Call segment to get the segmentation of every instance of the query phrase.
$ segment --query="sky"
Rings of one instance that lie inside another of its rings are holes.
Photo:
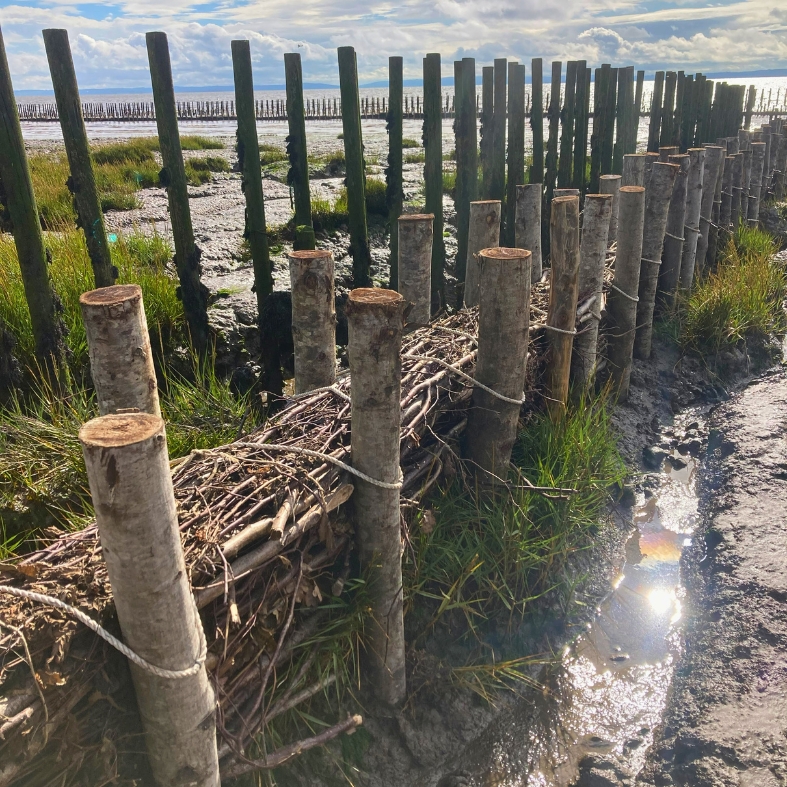
[[[421,77],[423,56],[428,52],[440,52],[444,76],[452,76],[454,59],[475,57],[479,68],[500,56],[529,64],[532,57],[544,57],[544,76],[548,79],[550,60],[585,59],[589,64],[633,65],[649,73],[662,68],[709,72],[787,68],[787,0],[730,0],[708,3],[697,0],[429,0],[216,0],[207,3],[188,0],[122,0],[118,2],[57,0],[0,0],[0,22],[15,90],[52,88],[40,30],[48,26],[68,29],[80,88],[130,88],[150,85],[144,32],[163,29],[168,35],[176,86],[232,85],[231,39],[246,38],[251,42],[255,85],[283,85],[283,54],[294,50],[302,54],[304,81],[338,84],[336,47],[350,44],[356,48],[360,83],[387,79],[388,56],[404,56],[405,79]]]

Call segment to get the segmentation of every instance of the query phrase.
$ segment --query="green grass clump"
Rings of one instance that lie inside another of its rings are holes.
[[[346,158],[343,150],[340,149],[321,155],[308,156],[308,161],[312,176],[335,177],[345,173],[346,168]]]
[[[411,138],[402,138],[402,149],[408,149],[417,148],[421,147],[421,143],[415,139]]]
[[[679,328],[678,339],[682,348],[705,352],[716,352],[749,339],[764,339],[772,333],[782,334],[787,327],[782,304],[787,296],[787,278],[784,265],[775,259],[776,243],[769,234],[758,229],[741,226],[724,248],[716,270],[699,279],[690,295],[682,299],[678,313]]]
[[[199,135],[182,135],[180,138],[182,150],[213,150],[224,149],[224,143],[217,139]]]
[[[313,197],[311,201],[312,217],[316,231],[333,231],[348,223],[349,218],[346,186],[342,187],[335,201]],[[366,178],[366,212],[371,215],[387,216],[388,210],[386,203],[386,182],[372,178]]]
[[[146,163],[154,160],[152,153],[159,150],[158,138],[153,137],[144,137],[126,141],[121,143],[113,143],[99,146],[92,151],[92,158],[95,164],[115,164]]]
[[[610,419],[608,398],[604,396],[594,401],[583,400],[555,425],[546,414],[533,415],[520,431],[512,460],[523,476],[536,486],[576,490],[559,498],[543,496],[518,483],[512,493],[491,501],[463,492],[456,483],[435,500],[429,516],[422,516],[410,532],[411,550],[405,550],[404,583],[409,633],[417,641],[438,626],[446,627],[454,640],[475,636],[482,641],[487,634],[507,635],[515,633],[535,599],[561,583],[561,572],[570,554],[589,545],[590,535],[607,500],[609,486],[623,479],[626,471],[617,449]],[[517,475],[512,473],[512,483],[517,484]]]
[[[388,210],[386,202],[386,186],[385,182],[374,178],[366,178],[365,199],[367,213],[380,216],[387,216]]]
[[[259,145],[260,153],[260,162],[262,166],[268,165],[288,160],[288,157],[286,151],[275,145],[264,143]]]
[[[454,197],[455,195],[457,175],[456,170],[443,170],[442,175],[442,188],[444,193]]]
[[[425,151],[420,151],[415,153],[409,153],[404,155],[404,163],[408,164],[417,163],[425,163]]]
[[[228,162],[225,158],[218,156],[188,158],[185,162],[185,170],[188,183],[192,185],[200,185],[210,181],[214,172],[228,172],[230,168]]]
[[[158,235],[146,236],[138,232],[119,236],[111,248],[112,260],[119,272],[118,283],[136,283],[141,285],[149,327],[160,334],[167,344],[178,335],[183,325],[183,310],[176,294],[177,282],[167,271],[171,250],[167,241]],[[80,378],[87,363],[87,346],[79,304],[80,294],[94,288],[93,275],[82,231],[71,230],[67,232],[47,235],[46,242],[52,256],[49,270],[52,283],[62,305],[62,317],[68,332],[66,338],[70,368]],[[16,339],[15,353],[23,368],[36,369],[36,359],[32,329],[14,242],[9,235],[0,235],[0,309],[0,319]]]

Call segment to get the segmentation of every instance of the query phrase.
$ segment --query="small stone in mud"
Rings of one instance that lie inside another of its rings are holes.
[[[684,468],[687,466],[687,462],[681,458],[676,456],[669,456],[669,462],[673,468],[679,470]]]
[[[643,451],[643,461],[646,466],[652,469],[656,469],[660,468],[664,460],[668,456],[667,452],[658,446],[648,446]]]
[[[630,658],[629,654],[625,653],[613,653],[610,657],[610,661],[615,662],[622,662],[626,661]]]

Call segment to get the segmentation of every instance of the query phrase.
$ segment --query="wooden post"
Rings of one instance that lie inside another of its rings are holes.
[[[615,139],[613,151],[612,174],[622,174],[623,156],[626,151],[627,125],[627,110],[626,101],[628,90],[628,68],[617,68],[617,94],[615,132]]]
[[[389,97],[387,118],[388,146],[387,166],[385,171],[386,179],[386,199],[388,211],[388,228],[390,239],[390,269],[389,288],[398,289],[398,218],[402,214],[403,196],[403,57],[392,55],[389,59]]]
[[[722,229],[728,230],[731,224],[732,196],[735,156],[726,156],[722,184],[719,226]]]
[[[180,283],[180,294],[192,341],[199,355],[208,353],[209,333],[207,312],[208,290],[201,281],[200,249],[195,243],[188,198],[187,183],[178,128],[171,67],[167,36],[162,32],[148,32],[146,40],[155,107],[156,120],[163,166],[159,179],[166,188],[175,249],[175,263]]]
[[[602,169],[602,150],[605,137],[607,86],[609,75],[609,68],[597,68],[595,72],[593,129],[591,137],[591,167],[589,189],[590,193],[597,193],[599,189],[599,180]]]
[[[62,29],[44,29],[43,35],[58,111],[71,176],[67,184],[73,196],[79,224],[83,229],[96,287],[105,287],[113,284],[118,271],[113,266],[108,242],[86,134],[76,76],[71,53],[67,31]]]
[[[642,111],[642,100],[644,88],[644,78],[645,74],[644,70],[638,70],[636,74],[636,85],[633,112],[631,126],[631,137],[628,149],[628,154],[633,154],[637,152],[638,136],[641,111]]]
[[[519,416],[525,381],[528,343],[531,273],[529,251],[511,248],[489,248],[479,252],[479,301],[478,354],[474,380],[499,394],[515,401],[505,401],[478,387],[474,387],[464,444],[464,454],[474,465],[478,481],[485,485],[505,482],[508,476],[511,453],[516,437]]]
[[[143,302],[141,286],[135,284],[110,286],[83,293],[80,297],[80,307],[85,328],[90,360],[91,375],[101,416],[107,415],[134,408],[156,416],[161,416],[155,370]]]
[[[585,175],[586,164],[588,122],[588,102],[589,98],[586,61],[580,60],[577,64],[575,97],[574,106],[574,140],[572,185],[583,193],[586,179]]]
[[[159,785],[191,784],[200,787],[219,787],[214,696],[204,664],[205,651],[202,625],[190,588],[180,537],[163,419],[146,413],[108,415],[87,422],[79,433],[105,561],[124,643],[144,660],[162,670],[183,671],[200,664],[193,675],[175,678],[160,677],[132,662],[130,666],[153,775]]]
[[[482,183],[481,196],[485,199],[490,198],[493,180],[493,173],[494,109],[494,68],[486,65],[482,70],[482,92],[480,153],[482,174]]]
[[[603,291],[603,279],[609,230],[612,211],[613,196],[608,194],[588,194],[585,198],[583,213],[578,281],[578,300],[582,305],[582,314],[578,315],[579,329],[574,339],[571,363],[571,380],[577,395],[595,379],[599,322],[601,318]]]
[[[684,225],[684,240],[680,270],[680,286],[688,292],[692,289],[695,273],[698,243],[701,232],[700,225],[700,219],[703,191],[706,151],[702,148],[690,148],[688,152],[690,157]]]
[[[542,201],[542,188],[540,183],[532,183],[516,187],[515,238],[515,247],[531,251],[531,269],[532,283],[538,283],[542,277],[542,260],[541,233],[542,219],[541,215]]]
[[[336,359],[334,279],[334,261],[330,252],[323,250],[293,250],[289,255],[289,261],[292,302],[292,329],[294,349],[295,394],[333,385],[336,375]]]
[[[560,120],[560,97],[562,66],[562,61],[553,61],[552,66],[550,96],[550,102],[548,111],[549,127],[546,156],[546,175],[544,197],[542,208],[542,247],[548,257],[550,250],[550,239],[549,222],[550,208],[556,183],[558,167],[558,139]]]
[[[353,282],[355,287],[368,287],[371,283],[371,255],[369,246],[365,197],[365,176],[356,55],[354,48],[350,46],[338,47],[338,56],[340,83],[343,138],[345,154],[350,240],[350,253],[353,259]]]
[[[656,162],[653,166],[647,189],[643,230],[642,257],[639,283],[636,325],[637,329],[634,346],[634,357],[643,360],[649,360],[651,353],[654,308],[668,214],[675,179],[680,167],[675,164]]]
[[[499,246],[502,206],[500,200],[483,200],[470,203],[468,242],[466,264],[466,283],[464,293],[464,302],[467,307],[478,306],[480,297],[480,261],[477,254],[482,250]]]
[[[616,241],[618,229],[618,215],[619,211],[618,200],[618,195],[621,184],[622,175],[603,175],[600,179],[600,194],[612,195],[611,218],[609,224],[607,244],[611,244]]]
[[[574,117],[574,109],[578,61],[568,61],[567,65],[564,102],[561,114],[561,128],[560,151],[558,169],[558,186],[562,188],[570,187],[572,183],[572,148]]]
[[[515,246],[516,190],[518,186],[524,184],[525,170],[525,67],[511,61],[508,65],[508,174],[506,182],[506,194],[505,245],[511,247]]]
[[[408,325],[423,326],[429,324],[431,313],[431,268],[434,216],[430,214],[406,214],[398,218],[399,254],[399,283],[398,290],[405,300],[412,305],[407,316]]]
[[[390,706],[397,706],[404,700],[406,689],[401,558],[400,490],[396,485],[401,479],[399,442],[400,436],[401,348],[404,300],[400,294],[391,290],[364,288],[350,291],[346,308],[349,336],[349,363],[352,380],[351,395],[352,400],[351,444],[353,467],[367,475],[394,488],[384,488],[360,479],[354,479],[353,505],[360,566],[370,579],[365,590],[369,596],[372,619],[366,629],[367,665],[372,691],[378,700]]]
[[[670,156],[679,154],[679,150],[677,146],[661,146],[659,149],[659,161],[663,163],[669,163]]]
[[[661,303],[670,310],[674,305],[680,278],[680,271],[684,238],[684,230],[690,160],[688,154],[670,155],[670,163],[677,165],[679,170],[673,183],[673,187],[667,219],[661,265],[659,270],[658,297]]]
[[[423,62],[424,106],[423,137],[425,152],[424,178],[425,182],[425,211],[434,215],[434,231],[432,247],[431,284],[432,310],[436,312],[446,304],[445,281],[445,250],[443,234],[442,135],[441,88],[441,63],[439,54],[433,53],[426,55]]]
[[[601,174],[608,174],[613,172],[614,137],[618,75],[618,69],[610,68],[608,64],[604,64],[601,69],[606,71],[606,78],[604,82],[606,93],[603,105],[605,109],[605,119],[603,125],[604,136],[602,141],[601,158]]]
[[[495,58],[494,63],[494,90],[492,154],[491,185],[490,198],[505,201],[505,174],[506,130],[507,102],[506,98],[507,62],[506,58]]]
[[[676,72],[668,71],[666,74],[663,104],[661,113],[660,146],[673,146],[674,114],[675,95],[677,84],[677,76]]]
[[[289,157],[290,168],[286,181],[293,188],[295,223],[297,227],[313,227],[312,221],[306,137],[301,58],[300,53],[284,53],[286,92],[286,110],[289,135],[287,141],[287,150]],[[313,237],[305,232],[300,240],[305,240],[308,246],[301,242],[295,244],[296,249],[314,249]]]
[[[695,267],[700,274],[704,270],[709,244],[709,233],[711,228],[715,190],[724,151],[720,146],[705,146],[705,161],[703,177],[703,187],[700,212],[699,235],[697,246]]]
[[[533,58],[531,62],[531,79],[532,85],[531,89],[532,101],[530,119],[533,141],[533,157],[530,172],[529,182],[541,184],[544,178],[544,145],[543,122],[543,66],[541,58]]]
[[[641,266],[645,204],[645,188],[638,186],[623,186],[620,190],[620,226],[613,284],[607,300],[606,309],[609,328],[607,335],[607,356],[609,373],[617,392],[619,401],[625,401],[628,396],[636,327],[638,297],[634,293],[638,292]]]
[[[751,144],[752,152],[752,163],[751,196],[748,204],[747,219],[747,223],[752,226],[757,226],[759,218],[759,211],[762,189],[762,174],[764,170],[766,142],[754,142]]]
[[[45,247],[16,104],[2,34],[0,29],[0,181],[5,192],[5,200],[10,216],[25,295],[29,310],[37,358],[55,381],[63,360],[64,350],[62,340],[64,327],[58,313],[57,302],[48,273],[47,252]]]
[[[578,286],[579,258],[579,198],[575,196],[566,196],[553,199],[550,222],[551,234],[551,269],[549,306],[546,324],[548,347],[544,392],[548,410],[553,420],[561,418],[564,414],[568,396],[569,380],[573,342],[575,333]]]
[[[724,174],[726,166],[726,146],[718,146],[722,148],[722,154],[717,177],[713,200],[712,223],[709,234],[708,243],[708,251],[706,255],[706,264],[711,265],[715,264],[717,253],[719,230],[721,223],[722,191],[724,179]]]
[[[735,233],[739,227],[741,216],[741,203],[742,189],[743,167],[743,154],[740,152],[734,155],[732,182],[732,197],[730,219],[732,233]]]
[[[647,154],[642,154],[630,153],[624,155],[621,185],[638,186],[645,186],[645,167],[647,159]]]
[[[658,152],[660,135],[660,129],[665,71],[656,71],[655,76],[650,115],[650,121],[647,148],[648,152]]]

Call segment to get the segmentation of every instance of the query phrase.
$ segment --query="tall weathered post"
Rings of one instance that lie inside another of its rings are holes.
[[[530,124],[533,140],[533,156],[529,179],[529,183],[543,183],[544,175],[544,145],[543,122],[543,66],[541,58],[533,58],[531,66],[531,105]]]
[[[583,193],[586,185],[586,166],[589,112],[589,75],[585,60],[578,61],[576,81],[576,88],[574,114],[574,134],[573,173],[572,184]]]
[[[160,180],[166,188],[175,249],[175,263],[180,283],[180,294],[193,345],[200,355],[207,354],[209,347],[209,332],[207,312],[208,290],[201,281],[200,250],[195,241],[188,199],[187,182],[180,141],[167,36],[162,32],[148,32],[146,39],[160,149],[163,163]]]
[[[651,106],[647,150],[649,152],[658,152],[660,136],[660,130],[665,71],[657,71],[655,75]]]
[[[288,125],[287,151],[290,165],[287,177],[288,184],[292,187],[294,199],[295,225],[300,231],[295,244],[296,249],[314,249],[315,245],[311,211],[311,206],[306,138],[301,57],[299,53],[284,53],[286,92],[286,110]]]
[[[622,179],[622,175],[604,175],[600,177],[600,184],[599,193],[612,196],[611,217],[609,222],[607,243],[610,245],[617,240],[618,224],[618,215],[619,211],[618,196]]]
[[[564,102],[561,114],[561,129],[560,150],[558,168],[558,186],[562,188],[572,187],[572,148],[574,121],[574,108],[577,79],[577,61],[568,61],[567,65]]]
[[[706,152],[704,148],[689,148],[690,159],[684,227],[684,240],[680,270],[680,279],[681,287],[688,291],[692,289],[695,273],[698,243],[701,234],[700,219],[703,190]]]
[[[469,228],[466,264],[466,283],[464,293],[464,302],[467,307],[478,306],[480,297],[480,261],[478,256],[481,250],[499,246],[501,223],[502,206],[500,200],[483,200],[470,203]]]
[[[292,302],[292,329],[294,352],[295,393],[299,394],[334,384],[336,375],[336,327],[334,285],[334,261],[330,252],[323,250],[293,250],[289,255],[289,262]]]
[[[118,272],[113,266],[108,242],[86,134],[77,82],[67,31],[63,29],[44,29],[43,35],[66,153],[69,164],[70,178],[67,184],[73,196],[79,223],[84,233],[96,287],[105,287],[113,284]]]
[[[464,444],[464,454],[473,463],[478,481],[485,486],[507,481],[512,448],[515,443],[525,381],[528,342],[531,275],[529,251],[515,248],[490,248],[479,252],[480,288],[478,351],[475,380],[498,395],[478,386],[474,387]]]
[[[605,81],[606,93],[604,104],[606,117],[603,126],[604,135],[601,152],[601,174],[609,174],[614,172],[613,165],[616,104],[618,77],[618,68],[612,68],[607,64],[602,64],[602,71],[606,71],[607,77]]]
[[[589,187],[590,193],[599,193],[599,180],[602,169],[602,150],[605,133],[607,81],[609,77],[608,68],[597,68],[595,71],[593,129],[591,137],[591,165]]]
[[[531,267],[532,283],[540,282],[542,275],[541,221],[542,198],[542,188],[540,183],[532,183],[516,187],[515,238],[514,246],[531,251]]]
[[[507,62],[506,58],[495,58],[494,63],[494,95],[493,118],[493,132],[491,150],[491,172],[490,195],[491,199],[505,200],[505,163],[507,103],[506,98]]]
[[[524,142],[525,126],[525,67],[511,61],[508,65],[508,154],[507,158],[508,172],[506,183],[506,196],[505,245],[511,247],[515,245],[516,188],[524,183],[525,169],[525,146]]]
[[[551,270],[549,306],[546,323],[548,350],[544,390],[548,410],[553,420],[561,418],[565,413],[568,396],[570,368],[576,321],[578,291],[579,253],[579,198],[575,196],[556,197],[552,202],[550,222],[551,234]]]
[[[424,109],[423,138],[425,153],[424,177],[425,183],[425,212],[434,215],[434,232],[432,248],[431,287],[433,312],[437,311],[446,304],[445,282],[445,249],[443,233],[442,132],[441,82],[441,65],[440,54],[430,53],[423,59]]]
[[[399,705],[405,698],[406,687],[401,556],[400,486],[401,480],[399,441],[400,437],[401,347],[403,323],[404,298],[395,291],[361,287],[350,292],[346,309],[348,321],[352,408],[351,443],[353,467],[377,481],[354,480],[353,508],[361,569],[368,575],[367,591],[373,618],[366,628],[366,663],[372,690],[379,701],[391,706]]]
[[[431,268],[434,216],[430,214],[406,214],[398,218],[399,278],[398,291],[411,306],[407,318],[408,325],[423,326],[429,323],[431,315]]]
[[[105,415],[86,423],[79,432],[99,532],[117,614],[125,644],[150,666],[130,665],[152,772],[158,785],[190,784],[199,787],[220,787],[215,720],[216,704],[205,666],[205,637],[190,587],[180,537],[163,419],[146,413]]]
[[[643,227],[645,207],[645,188],[638,186],[623,186],[620,190],[620,224],[614,278],[606,307],[609,329],[607,333],[607,349],[608,369],[620,401],[626,401],[628,394],[636,328],[637,308],[643,237]]]
[[[480,196],[484,199],[490,198],[493,182],[493,154],[494,132],[494,68],[490,66],[483,66],[482,71],[481,133],[479,145],[480,151],[480,160],[482,173],[481,178],[482,182]]]
[[[389,288],[398,289],[398,218],[402,214],[403,200],[403,57],[392,55],[389,59],[389,97],[386,127],[388,134],[388,149],[387,166],[385,170],[386,180],[386,201],[388,212],[388,228],[390,239],[390,269]]]
[[[550,208],[556,183],[558,167],[558,140],[560,125],[560,97],[562,66],[562,61],[553,61],[552,66],[549,109],[548,107],[549,131],[547,143],[545,186],[544,197],[542,205],[542,248],[548,257],[550,249],[550,235],[549,224]]]
[[[350,46],[338,47],[338,54],[341,100],[341,109],[346,168],[350,240],[350,252],[353,259],[353,282],[355,287],[365,287],[371,285],[371,255],[368,240],[367,218],[365,200],[365,177],[356,56],[354,48]]]

